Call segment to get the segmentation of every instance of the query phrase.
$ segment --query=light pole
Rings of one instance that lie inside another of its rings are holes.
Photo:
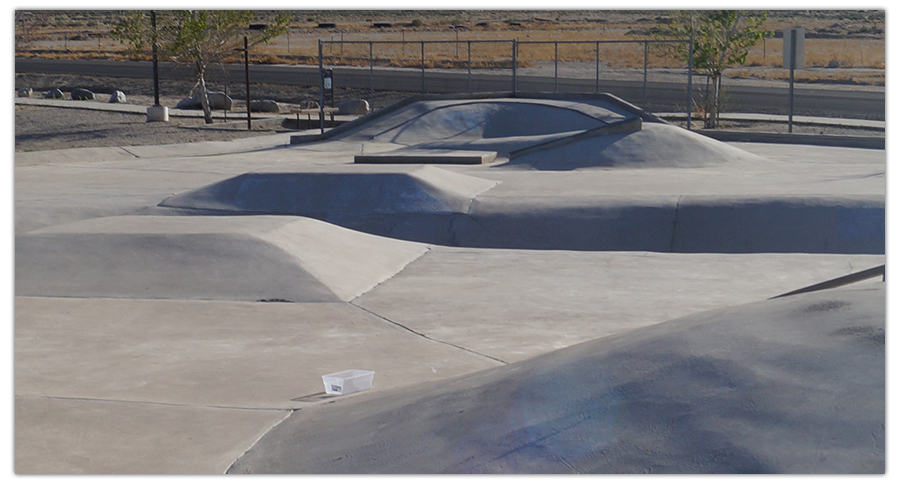
[[[156,18],[156,12],[151,10],[152,46],[152,64],[154,87],[154,105],[147,108],[147,121],[168,121],[168,114],[167,107],[160,106],[159,93],[158,58],[158,38]]]
[[[249,49],[248,36],[244,34],[243,41],[243,49],[234,49],[237,51],[241,51],[244,53],[245,75],[246,97],[247,127],[248,130],[252,130],[251,108],[250,87],[249,64]],[[268,26],[264,24],[250,24],[247,30],[263,30]]]

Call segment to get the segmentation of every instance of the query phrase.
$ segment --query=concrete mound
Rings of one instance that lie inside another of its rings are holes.
[[[611,168],[703,167],[732,163],[747,163],[762,161],[761,157],[729,145],[675,126],[653,123],[644,123],[641,130],[584,138],[561,146],[529,153],[519,157],[513,157],[504,166],[527,166],[535,169],[556,171],[595,168]]]
[[[885,291],[883,283],[871,283],[712,311],[580,344],[518,363],[396,392],[362,394],[295,414],[270,431],[229,469],[230,473],[388,474],[421,473],[881,473],[885,471]]]
[[[497,182],[459,174],[433,167],[411,167],[359,172],[249,173],[165,199],[158,205],[162,207],[235,212],[307,216],[327,220],[335,220],[354,215],[395,214],[446,214],[466,211],[476,195],[495,186]]]
[[[193,213],[223,213],[293,215],[315,218],[347,228],[385,237],[436,244],[486,247],[497,246],[493,236],[467,215],[475,197],[499,183],[432,167],[386,167],[374,166],[360,172],[286,173],[272,173],[246,174],[186,193],[167,198],[158,207],[187,210]]]
[[[760,157],[726,144],[665,123],[612,96],[598,95],[596,99],[586,97],[582,99],[510,97],[489,97],[478,99],[454,99],[417,101],[333,136],[335,140],[391,144],[416,149],[493,151],[512,160],[503,167],[527,167],[543,170],[568,170],[598,167],[699,167],[724,163],[757,161]]]
[[[363,234],[306,218],[269,216],[247,217],[224,217],[125,216],[96,219],[35,231],[16,237],[16,290],[18,296],[95,297],[311,302],[335,302],[352,300],[395,274],[426,251],[428,246]]]

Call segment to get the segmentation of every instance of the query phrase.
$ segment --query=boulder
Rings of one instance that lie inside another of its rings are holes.
[[[64,95],[62,91],[58,88],[54,88],[44,94],[44,97],[48,99],[63,99]]]
[[[251,112],[256,112],[279,113],[280,111],[280,106],[276,101],[272,100],[251,100],[250,104],[250,108]]]
[[[228,96],[223,92],[219,91],[212,91],[207,93],[208,101],[211,109],[216,110],[231,110],[233,102],[232,98]]]
[[[178,109],[189,110],[194,110],[201,109],[202,107],[199,100],[195,98],[191,97],[186,97],[188,98],[184,98],[177,103],[175,107]]]
[[[350,115],[365,115],[370,111],[369,104],[366,100],[358,99],[344,100],[335,106],[338,110],[337,114]]]
[[[299,109],[317,109],[320,107],[319,106],[318,102],[309,99],[301,101],[298,105],[297,105]]]
[[[28,98],[26,97],[31,97],[33,90],[30,88],[21,88],[17,90],[17,96],[19,97],[23,97]]]
[[[228,96],[223,92],[219,91],[211,91],[206,93],[209,104],[210,110],[231,110],[233,102],[232,98]],[[202,109],[202,105],[197,90],[192,91],[191,97],[182,99],[175,107],[179,109],[192,109],[190,110]]]
[[[89,90],[81,88],[76,88],[71,91],[71,98],[74,100],[94,100],[95,96],[93,92]]]
[[[109,100],[109,103],[126,103],[126,97],[125,93],[119,90],[116,90],[111,96]]]

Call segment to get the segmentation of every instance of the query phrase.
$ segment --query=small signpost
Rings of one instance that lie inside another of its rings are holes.
[[[788,132],[792,134],[793,123],[794,101],[794,73],[795,69],[804,69],[804,44],[805,32],[803,28],[787,28],[783,30],[783,43],[784,47],[783,60],[783,68],[790,69],[789,105],[788,128]]]

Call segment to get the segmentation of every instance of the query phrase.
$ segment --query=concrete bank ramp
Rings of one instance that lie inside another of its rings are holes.
[[[574,101],[545,99],[499,98],[434,100],[414,102],[387,115],[363,124],[358,128],[335,138],[338,139],[366,139],[407,145],[452,138],[484,138],[491,139],[521,136],[537,136],[587,130],[637,117],[633,114],[609,104],[600,106]]]
[[[529,97],[523,94],[516,97],[484,97],[468,99],[439,99],[415,101],[360,122],[329,138],[334,140],[390,145],[418,150],[463,150],[495,152],[502,158],[510,158],[507,167],[527,167],[544,170],[567,170],[597,167],[695,167],[756,160],[760,157],[711,139],[665,123],[633,106],[612,96],[604,95],[563,98]]]
[[[885,284],[861,283],[857,285],[707,312],[573,346],[528,360],[450,380],[414,386],[398,392],[378,393],[376,384],[370,392],[340,398],[331,404],[299,411],[274,428],[231,467],[230,473],[365,474],[446,473],[840,473],[885,473]]]
[[[498,182],[456,173],[438,168],[426,166],[409,167],[378,167],[358,168],[353,171],[339,170],[297,173],[248,173],[201,188],[167,198],[160,203],[160,207],[237,212],[311,216],[328,220],[340,218],[347,215],[365,215],[405,213],[440,214],[466,212],[475,196],[495,186]]]
[[[496,246],[493,236],[467,215],[475,197],[495,186],[498,182],[461,174],[430,166],[400,166],[355,165],[326,171],[298,173],[249,173],[165,199],[159,205],[160,209],[175,209],[197,213],[222,213],[296,215],[314,218],[355,230],[386,237],[437,244],[488,247]]]
[[[714,166],[733,163],[750,163],[764,161],[762,157],[729,145],[675,126],[655,123],[643,123],[641,130],[613,133],[579,139],[562,145],[539,150],[533,150],[520,156],[513,153],[505,167],[528,167],[539,170],[558,171],[595,168],[659,168],[666,167],[683,168]]]
[[[368,235],[307,218],[270,216],[232,217],[123,216],[95,219],[34,231],[16,238],[16,296],[98,297],[256,301],[333,302],[352,300],[397,273],[428,250],[425,245]]]

